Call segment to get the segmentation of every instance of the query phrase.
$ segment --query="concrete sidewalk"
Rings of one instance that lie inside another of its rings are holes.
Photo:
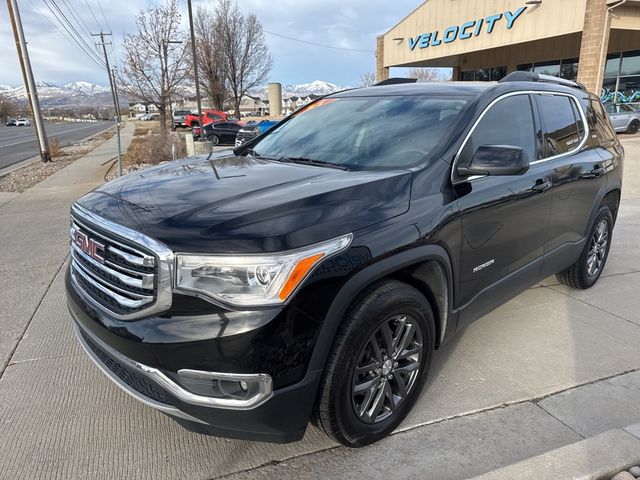
[[[565,289],[550,278],[469,327],[435,355],[430,381],[423,395],[397,433],[375,445],[357,450],[335,446],[313,426],[302,441],[294,444],[277,445],[221,439],[189,433],[161,414],[135,401],[112,385],[81,351],[75,339],[65,304],[62,266],[67,252],[68,207],[72,200],[99,181],[99,161],[95,161],[96,173],[90,182],[77,181],[71,190],[65,182],[75,174],[64,170],[44,184],[0,206],[3,246],[0,267],[9,274],[2,277],[0,322],[3,358],[9,363],[0,381],[0,478],[54,478],[209,479],[231,474],[232,478],[402,478],[457,479],[480,475],[502,467],[525,469],[525,477],[510,469],[510,478],[565,478],[527,470],[526,459],[588,439],[590,451],[606,452],[601,443],[625,436],[600,433],[640,422],[640,252],[636,247],[640,234],[640,138],[622,137],[627,151],[624,196],[607,269],[596,287],[584,292]],[[625,456],[640,455],[631,442]],[[5,330],[12,335],[5,343]]]
[[[69,208],[75,199],[104,182],[104,175],[109,165],[105,164],[117,154],[115,137],[100,145],[86,155],[22,194],[0,194],[0,291],[0,375],[3,372],[24,332],[68,254]],[[123,149],[127,148],[132,138],[134,127],[129,121],[122,132]]]

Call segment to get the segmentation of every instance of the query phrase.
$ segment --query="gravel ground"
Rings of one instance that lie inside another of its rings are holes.
[[[54,157],[52,161],[47,163],[37,162],[19,169],[0,177],[0,192],[6,192],[21,193],[35,185],[73,162],[99,145],[113,136],[114,131],[111,129],[83,142],[61,149],[59,155]]]

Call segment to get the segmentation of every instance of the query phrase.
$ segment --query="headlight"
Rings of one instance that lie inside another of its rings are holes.
[[[200,255],[176,254],[176,289],[196,293],[226,304],[243,307],[254,307],[284,304],[311,272],[322,260],[346,250],[352,241],[352,233],[334,239],[292,251],[270,254],[224,255]]]

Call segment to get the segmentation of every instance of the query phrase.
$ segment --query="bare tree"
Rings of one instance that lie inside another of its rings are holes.
[[[357,87],[363,88],[364,87],[369,87],[375,84],[376,82],[376,74],[373,72],[366,72],[362,74],[361,74],[358,82]]]
[[[126,95],[156,106],[160,115],[161,133],[165,137],[167,126],[167,116],[169,112],[171,99],[177,92],[178,87],[186,82],[190,73],[188,47],[185,33],[180,30],[181,16],[179,12],[177,0],[167,0],[166,4],[139,11],[136,21],[138,32],[134,35],[125,35],[123,50],[122,66],[119,72],[119,89]]]
[[[16,116],[18,112],[18,107],[15,101],[6,95],[0,93],[0,120],[2,123],[6,123],[8,117]]]
[[[240,101],[247,91],[263,83],[271,69],[272,59],[266,43],[261,23],[254,14],[243,15],[232,0],[220,0],[216,9],[216,25],[218,30],[219,46],[223,59],[225,72],[231,97],[233,102],[236,116],[240,116]]]
[[[440,81],[444,80],[444,79],[441,73],[438,69],[421,67],[415,67],[410,70],[409,74],[409,78],[413,78],[417,79],[421,81]]]
[[[194,26],[196,41],[196,47],[200,84],[212,103],[213,107],[222,110],[224,107],[224,103],[228,96],[224,57],[221,48],[219,36],[221,29],[217,27],[215,13],[202,7],[198,7],[194,20]]]

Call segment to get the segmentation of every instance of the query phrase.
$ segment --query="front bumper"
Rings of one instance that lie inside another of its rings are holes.
[[[89,356],[110,379],[126,392],[138,400],[170,416],[186,428],[199,433],[233,438],[280,443],[292,442],[302,438],[309,420],[320,378],[320,372],[309,372],[298,382],[278,388],[273,388],[270,375],[263,376],[267,383],[262,396],[256,401],[246,405],[230,405],[218,404],[209,397],[194,394],[184,388],[176,381],[177,365],[174,345],[154,344],[121,329],[107,327],[93,309],[77,295],[67,278],[68,303],[79,341]],[[205,342],[208,358],[202,358],[203,340],[180,342],[178,346],[185,367],[193,370],[195,360],[199,369],[218,372],[223,371],[220,367],[234,355],[245,355],[246,349],[240,346],[247,338],[252,339],[249,332],[218,339],[213,338]],[[233,377],[254,380],[261,374],[232,372]],[[166,352],[172,358],[168,365],[162,353]],[[189,352],[196,352],[197,359],[190,358]],[[178,326],[181,320],[174,318]]]

